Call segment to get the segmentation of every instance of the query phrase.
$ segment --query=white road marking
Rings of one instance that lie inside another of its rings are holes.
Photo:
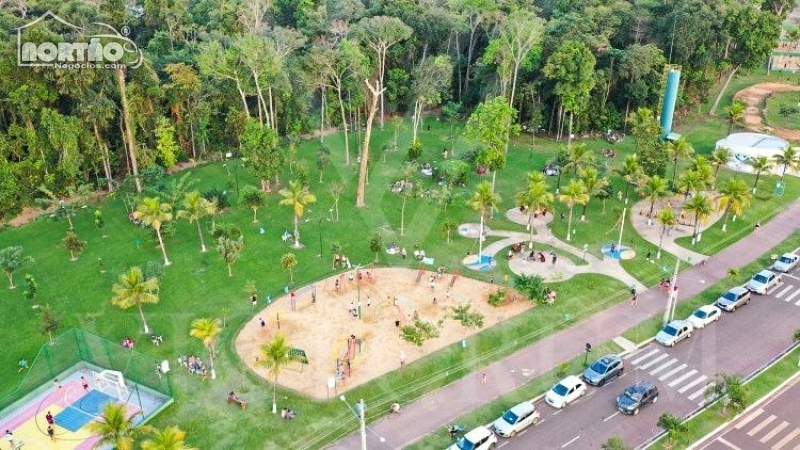
[[[777,426],[763,437],[758,442],[765,443],[770,440],[776,435],[789,425],[789,422],[785,421],[782,422],[782,423]]]
[[[781,298],[784,295],[789,291],[793,289],[793,286],[788,286],[774,296],[777,298]]]
[[[785,302],[790,302],[798,295],[800,295],[800,289],[796,290],[793,293],[786,297]]]
[[[800,306],[800,301],[799,301],[795,303],[796,306]]]
[[[673,387],[680,383],[686,379],[696,374],[697,370],[696,369],[692,369],[692,370],[685,374],[674,380],[668,384],[669,387]]]
[[[615,417],[621,413],[618,411],[613,414],[603,419],[604,423],[605,422]]]
[[[706,392],[706,390],[716,384],[714,383],[709,383],[709,384],[700,389],[692,394],[687,398],[692,401],[693,401],[698,397],[702,395]]]
[[[669,357],[669,355],[667,354],[663,354],[648,362],[648,363],[638,367],[641,370],[645,370],[652,366]]]
[[[678,362],[678,359],[674,358],[673,359],[663,364],[657,368],[649,372],[651,375],[655,375],[670,366]]]
[[[497,448],[501,448],[511,442],[508,440],[505,441],[501,444],[497,446]]]
[[[696,385],[701,383],[707,380],[707,376],[703,375],[702,376],[692,381],[692,382],[678,390],[678,392],[682,394],[684,393]]]
[[[721,437],[718,437],[717,440],[718,441],[730,448],[736,450],[743,450]]]
[[[770,448],[773,450],[779,450],[788,443],[793,440],[796,436],[800,434],[800,428],[796,428],[793,431],[778,442],[773,446]]]
[[[764,428],[777,418],[777,416],[773,415],[771,415],[765,419],[757,425],[750,430],[747,434],[748,436],[752,437],[758,433]]]
[[[748,423],[760,415],[764,412],[764,410],[759,408],[743,419],[733,428],[738,429],[740,429],[747,425]]]
[[[564,448],[568,446],[573,443],[580,438],[580,434],[579,436],[577,436],[561,446],[561,448]]]
[[[782,275],[796,280],[800,280],[800,277],[795,276],[788,273],[785,273]]]
[[[687,367],[687,364],[682,364],[659,377],[659,381],[663,381],[667,379],[673,375],[681,371]]]
[[[631,362],[632,365],[637,365],[637,364],[653,355],[660,352],[660,350],[658,349],[654,349],[649,352],[632,361]]]
[[[562,411],[563,413],[563,409],[559,409],[551,415],[555,416],[561,413]]]

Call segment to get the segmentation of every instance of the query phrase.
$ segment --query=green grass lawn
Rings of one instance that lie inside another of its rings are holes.
[[[765,115],[767,126],[779,128],[797,128],[800,123],[800,93],[796,92],[786,92],[782,93],[773,93],[766,101]]]
[[[232,346],[235,335],[253,315],[244,287],[248,280],[254,280],[261,298],[280,294],[289,283],[289,275],[279,267],[280,255],[290,251],[297,253],[295,285],[302,286],[331,274],[331,244],[338,243],[353,263],[368,264],[375,258],[368,245],[369,237],[378,232],[386,243],[397,242],[411,252],[416,244],[440,264],[457,271],[466,252],[477,252],[477,241],[453,235],[450,243],[446,243],[442,223],[478,222],[478,214],[464,204],[481,177],[472,172],[466,187],[453,188],[458,197],[446,208],[426,197],[407,200],[404,235],[400,236],[401,197],[388,189],[399,178],[410,136],[408,129],[399,136],[399,151],[384,153],[380,150],[393,138],[389,128],[375,131],[366,208],[354,208],[357,167],[344,165],[342,135],[326,136],[324,144],[307,140],[298,148],[298,159],[308,162],[310,191],[319,199],[307,208],[299,226],[304,249],[292,250],[279,236],[293,227],[291,208],[278,205],[280,197],[273,193],[253,224],[251,210],[233,205],[216,222],[236,224],[244,233],[244,249],[231,278],[208,236],[209,223],[203,223],[210,252],[200,253],[196,228],[178,220],[174,235],[165,236],[166,249],[173,263],[161,275],[160,304],[144,306],[149,325],[166,340],[160,348],[150,346],[135,309],[122,311],[110,304],[112,284],[130,266],[159,265],[162,259],[153,232],[130,224],[120,195],[99,203],[106,224],[102,230],[95,229],[92,214],[93,206],[80,211],[74,219],[77,234],[88,243],[86,249],[74,263],[60,243],[68,224],[43,218],[21,228],[0,228],[0,248],[19,244],[37,261],[15,273],[19,288],[3,295],[5,314],[0,315],[0,325],[22,337],[0,348],[0,391],[10,391],[22,378],[15,368],[19,358],[31,359],[45,340],[38,311],[23,295],[25,273],[35,276],[40,290],[33,304],[51,304],[61,330],[76,326],[115,342],[129,335],[138,342],[137,349],[154,357],[174,361],[179,354],[204,354],[201,342],[189,337],[190,322],[199,317],[225,318],[227,325],[219,339],[217,365],[218,379],[205,382],[178,369],[171,374],[177,402],[153,421],[155,425],[177,424],[187,431],[190,444],[203,448],[231,446],[281,448],[326,443],[355,429],[351,413],[338,401],[316,402],[282,389],[279,402],[301,412],[299,418],[288,423],[270,414],[271,386],[243,365]],[[585,318],[607,305],[628,298],[626,285],[599,275],[581,275],[553,286],[559,291],[559,304],[553,308],[537,308],[475,336],[465,350],[456,344],[410,366],[401,374],[390,374],[354,390],[350,395],[378,406],[371,414],[382,412],[400,395],[405,403],[553,332]],[[527,171],[538,171],[562,143],[537,138],[532,148],[530,136],[518,136],[511,143],[508,167],[497,175],[497,191],[503,196],[499,211],[514,207],[514,194],[524,186]],[[587,209],[587,222],[576,221],[575,248],[588,244],[591,253],[599,256],[600,244],[617,240],[621,203],[614,197],[604,202],[594,198]],[[186,171],[197,189],[225,188],[235,205],[238,188],[259,181],[249,170],[232,161],[227,164],[208,164]],[[642,255],[655,247],[644,242],[627,223],[622,241],[639,252],[640,259],[622,262],[624,267],[646,284],[655,284],[675,261],[667,254],[659,264],[641,264]],[[459,138],[448,142],[449,128],[438,123],[420,135],[424,150],[420,162],[440,160],[442,149],[453,146],[457,157],[473,147]],[[498,269],[490,273],[463,273],[474,278],[510,284],[508,266],[501,257]],[[330,222],[333,200],[328,190],[334,180],[346,186],[339,203],[340,221]],[[609,173],[635,145],[632,136],[615,146],[619,155],[601,168]],[[223,398],[233,388],[252,405],[246,411],[232,410]],[[315,160],[321,144],[331,148],[331,161],[319,180]],[[417,267],[415,262],[380,253],[378,265]],[[486,222],[491,228],[526,231],[500,215]],[[439,188],[429,178],[419,177],[415,182],[427,191]],[[556,219],[552,233],[564,238],[567,225]],[[602,139],[587,140],[592,149],[609,147]],[[280,176],[283,185],[294,176],[285,166]],[[706,126],[723,126],[718,119],[708,119]],[[799,194],[787,189],[786,201]],[[620,180],[613,177],[616,190],[622,188]],[[578,257],[561,255],[581,264]],[[557,203],[557,216],[565,207]]]

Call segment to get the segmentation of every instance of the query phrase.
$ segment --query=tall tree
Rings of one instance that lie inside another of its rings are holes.
[[[724,147],[719,147],[714,150],[711,155],[709,159],[710,163],[714,165],[714,172],[713,176],[715,181],[716,181],[719,171],[722,166],[727,165],[731,161],[732,157],[730,150]]]
[[[493,191],[492,187],[487,181],[483,181],[478,186],[472,197],[465,203],[480,214],[480,221],[478,241],[479,245],[478,257],[482,258],[482,245],[484,237],[484,226],[486,213],[494,210],[502,200],[501,196]]]
[[[752,193],[744,180],[736,177],[728,179],[720,188],[717,200],[717,207],[718,211],[724,211],[725,216],[722,227],[722,232],[726,231],[728,219],[731,213],[737,216],[741,216],[745,208],[750,205]]]
[[[776,164],[783,166],[781,181],[783,183],[787,169],[795,171],[800,167],[800,155],[798,147],[787,146],[782,153],[774,154],[773,159]]]
[[[677,218],[674,211],[669,203],[665,208],[658,212],[656,216],[657,221],[660,227],[658,248],[657,250],[656,259],[660,259],[664,236],[666,232],[677,224]]]
[[[699,227],[701,223],[705,223],[710,216],[714,211],[714,209],[709,198],[703,194],[699,194],[694,196],[686,202],[684,204],[683,209],[695,216],[694,222],[692,242],[696,243],[699,232]]]
[[[303,216],[306,206],[316,202],[316,196],[308,191],[306,187],[302,186],[299,181],[290,181],[288,188],[281,189],[279,193],[283,198],[279,203],[293,208],[294,216],[294,237],[295,239],[294,248],[301,248],[299,230],[299,219]]]
[[[555,82],[554,92],[560,101],[560,119],[564,113],[569,111],[568,147],[571,147],[574,113],[581,114],[586,110],[595,81],[593,74],[596,60],[590,49],[583,42],[568,40],[561,44],[557,50],[549,57],[543,71],[546,77]]]
[[[240,53],[232,44],[225,48],[220,40],[212,40],[208,42],[201,44],[197,58],[197,63],[202,74],[213,80],[220,81],[233,81],[242,103],[242,109],[248,117],[251,115],[247,100],[245,67],[242,61]]]
[[[137,265],[129,268],[126,272],[120,275],[117,283],[113,285],[112,290],[113,295],[111,300],[112,304],[122,309],[125,309],[136,306],[140,314],[145,335],[149,334],[150,330],[145,318],[142,307],[143,304],[154,304],[158,303],[159,299],[158,293],[159,289],[159,282],[157,277],[146,279],[141,269]]]
[[[384,126],[384,87],[386,71],[386,57],[388,49],[396,44],[409,38],[414,31],[401,20],[396,17],[382,16],[374,16],[361,19],[353,28],[353,33],[357,39],[373,51],[375,55],[377,66],[377,84],[374,89],[378,94],[380,102],[380,124],[382,130]]]
[[[515,202],[517,206],[521,206],[526,209],[528,217],[528,222],[527,226],[530,232],[529,245],[532,245],[534,228],[533,223],[533,214],[551,210],[554,199],[553,193],[549,191],[547,184],[543,181],[529,180],[526,189],[518,192],[515,196]]]
[[[362,150],[356,196],[356,207],[362,207],[366,206],[365,196],[367,179],[368,175],[370,144],[372,129],[377,108],[379,98],[381,98],[385,89],[381,87],[381,82],[377,79],[374,87],[370,84],[369,80],[364,80],[367,87],[370,92],[371,96],[369,103],[368,114]]]
[[[184,442],[186,434],[185,432],[176,426],[169,426],[161,430],[157,429],[153,431],[151,437],[141,443],[141,450],[197,450],[196,448],[190,447]]]
[[[578,177],[581,171],[588,169],[594,165],[596,159],[594,151],[589,148],[584,142],[568,148],[568,161],[562,168],[563,171],[574,174],[573,177]]]
[[[674,163],[674,168],[672,177],[672,181],[674,184],[678,171],[678,163],[680,158],[687,158],[693,155],[695,151],[692,145],[684,136],[675,141],[670,141],[667,145],[667,149],[671,158]]]
[[[122,125],[124,132],[124,142],[127,148],[127,152],[130,163],[132,174],[137,192],[142,192],[142,185],[139,176],[135,136],[133,131],[134,127],[129,100],[128,86],[126,80],[125,67],[123,66],[116,69],[117,86],[122,108]]]
[[[251,119],[246,122],[244,132],[241,137],[241,150],[244,158],[246,158],[246,164],[252,167],[261,180],[262,191],[271,192],[270,179],[277,176],[278,171],[284,162],[284,156],[279,147],[279,141],[277,133],[274,129],[261,125],[258,121]]]
[[[34,259],[30,256],[23,255],[23,246],[11,246],[0,249],[0,268],[7,277],[9,282],[9,289],[13,289],[17,288],[14,284],[13,279],[14,272],[26,265],[33,263]]]
[[[608,195],[607,188],[609,184],[607,177],[600,177],[598,170],[593,167],[587,167],[589,168],[578,170],[578,178],[584,186],[589,197],[587,201],[582,206],[581,220],[582,222],[586,220],[586,210],[593,196],[604,196]]]
[[[134,444],[138,438],[148,433],[151,429],[148,425],[140,426],[135,425],[136,417],[138,413],[129,414],[126,404],[109,402],[103,406],[100,414],[96,420],[89,422],[87,428],[92,435],[100,436],[96,446],[109,446],[117,450],[134,450]]]
[[[232,271],[232,267],[238,260],[241,255],[241,252],[243,248],[243,235],[237,227],[229,226],[226,232],[220,233],[217,239],[217,250],[225,262],[228,270],[229,277],[233,276]]]
[[[569,210],[567,235],[566,240],[571,242],[572,230],[572,225],[573,213],[575,205],[584,205],[588,202],[590,198],[586,188],[580,180],[572,179],[569,184],[564,188],[562,192],[558,197],[559,201],[566,204]]]
[[[495,191],[496,171],[505,167],[507,157],[504,149],[512,133],[517,133],[520,127],[512,122],[516,116],[516,111],[509,105],[504,97],[496,97],[478,105],[467,121],[465,132],[466,137],[478,143],[482,147],[475,162],[487,167],[492,173],[491,193]]]
[[[653,213],[655,202],[661,199],[666,198],[671,194],[669,190],[667,181],[657,175],[652,176],[646,176],[641,180],[641,184],[639,188],[639,192],[640,196],[646,198],[650,203],[648,214],[648,221],[651,225],[651,220]]]
[[[412,72],[413,80],[411,90],[414,100],[412,120],[412,143],[417,141],[418,131],[422,116],[423,108],[436,106],[440,104],[449,91],[452,78],[453,66],[449,58],[443,54],[432,58],[424,59]]]
[[[149,227],[153,228],[156,233],[163,256],[165,266],[171,265],[167,255],[161,232],[162,226],[166,223],[171,221],[173,217],[171,204],[166,203],[162,203],[158,197],[145,197],[137,206],[133,213],[133,217]]]
[[[289,273],[290,277],[289,283],[293,283],[293,272],[294,268],[298,265],[298,261],[296,255],[290,252],[282,255],[280,259],[280,264],[283,269]]]
[[[515,8],[501,20],[498,26],[499,31],[495,39],[501,59],[506,59],[510,69],[511,81],[511,90],[507,93],[509,106],[513,109],[519,71],[528,58],[531,51],[541,43],[545,27],[545,21],[528,8]]]
[[[185,194],[181,204],[182,209],[177,212],[177,217],[186,219],[190,224],[195,222],[201,245],[201,252],[205,253],[206,249],[202,229],[199,222],[204,218],[210,215],[213,207],[213,203],[201,196],[200,191],[193,191]]]
[[[764,156],[760,156],[753,158],[750,162],[751,167],[756,172],[756,176],[751,193],[756,194],[758,182],[762,173],[772,170],[772,161],[768,157]]]
[[[739,101],[734,101],[732,104],[725,108],[726,119],[728,123],[728,129],[727,134],[730,135],[734,126],[736,125],[740,125],[743,119],[744,119],[746,106],[745,104]]]
[[[214,366],[214,359],[216,355],[216,351],[215,346],[218,336],[222,330],[220,319],[203,318],[199,318],[192,321],[191,325],[190,336],[195,338],[201,341],[207,350],[209,359],[209,366],[212,380],[217,378]]]
[[[625,182],[624,203],[627,204],[628,200],[629,189],[631,185],[635,185],[643,175],[643,170],[639,162],[639,160],[636,154],[632,154],[626,156],[621,167],[614,169],[614,172],[621,176]]]
[[[286,340],[286,336],[279,332],[272,341],[262,345],[259,350],[260,354],[260,359],[256,364],[267,369],[270,376],[273,382],[273,396],[272,413],[277,414],[277,396],[278,378],[281,371],[291,363],[300,360],[300,355],[291,353],[292,349]]]

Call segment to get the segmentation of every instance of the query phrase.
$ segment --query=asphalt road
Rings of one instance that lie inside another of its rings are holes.
[[[745,415],[731,424],[698,449],[707,450],[795,450],[800,449],[800,404],[796,403],[800,395],[800,378],[795,378],[793,382],[764,402],[751,410]]]
[[[747,376],[766,363],[792,343],[792,334],[800,320],[800,279],[796,272],[792,275],[784,275],[784,283],[765,296],[754,295],[748,305],[740,307],[733,313],[724,312],[720,320],[694,332],[691,337],[679,343],[673,348],[664,347],[654,342],[625,357],[625,374],[600,388],[590,387],[587,395],[562,410],[556,410],[542,401],[536,405],[542,414],[542,421],[527,432],[509,440],[502,440],[497,447],[507,449],[597,449],[612,436],[619,436],[628,446],[637,446],[662,431],[656,425],[659,415],[668,411],[679,417],[689,414],[704,403],[704,390],[719,372]],[[642,409],[638,416],[627,416],[617,412],[614,400],[625,388],[642,379],[652,380],[659,388],[660,394],[657,402]],[[742,449],[756,449],[746,444]]]

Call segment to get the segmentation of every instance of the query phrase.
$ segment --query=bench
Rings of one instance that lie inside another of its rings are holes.
[[[227,399],[227,403],[230,404],[238,404],[241,408],[242,410],[246,409],[247,405],[247,401],[241,399],[228,396]]]

